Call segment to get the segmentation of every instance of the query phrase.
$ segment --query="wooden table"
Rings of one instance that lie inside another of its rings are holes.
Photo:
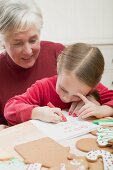
[[[1,131],[0,132],[0,148],[2,148],[4,150],[9,152],[12,156],[17,157],[22,159],[14,149],[14,146],[19,144],[39,139],[40,138],[45,137],[45,136],[42,132],[38,130],[38,128],[31,124],[30,121],[28,121],[15,126],[10,127]],[[65,146],[70,146],[70,148],[71,152],[79,156],[80,155],[82,156],[86,154],[86,153],[80,151],[75,148],[75,144],[78,139],[84,138],[88,137],[93,138],[94,136],[90,134],[88,134],[72,139],[59,141],[61,142],[59,143]],[[42,168],[42,170],[44,169],[46,168]]]

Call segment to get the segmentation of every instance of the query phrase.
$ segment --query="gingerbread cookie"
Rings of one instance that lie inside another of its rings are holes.
[[[97,136],[97,142],[100,147],[111,146],[111,145],[108,141],[112,139],[113,137],[113,129],[108,128],[104,128],[100,127],[99,129],[98,127]]]
[[[73,155],[73,160],[70,162],[73,163],[75,161],[75,165],[77,165],[81,166],[77,169],[77,168],[76,166],[76,170],[80,170],[79,168],[83,169],[81,168],[85,167],[85,170],[89,169],[87,170],[93,170],[97,169],[98,166],[99,168],[99,170],[103,170],[103,164],[101,160],[99,159],[95,162],[91,163],[93,162],[88,162],[85,156],[77,156]],[[77,161],[79,163],[77,164],[76,163]],[[71,170],[70,168],[69,170]]]
[[[95,162],[91,162],[87,161],[86,157],[80,156],[82,157],[78,156],[75,156],[75,159],[74,159],[68,163],[66,164],[62,164],[58,166],[50,168],[49,170],[94,170],[98,168],[99,170],[103,170],[103,164],[101,160],[99,159]]]
[[[100,170],[104,170],[103,167],[103,163],[101,159],[99,159],[95,162],[89,162],[88,160],[89,164],[89,169],[87,170],[97,170],[95,169]]]
[[[70,162],[71,164],[76,165],[76,164],[79,165],[77,164],[81,165],[82,165],[86,168],[90,167],[88,165],[88,163],[85,157],[83,156],[76,156],[75,154],[71,154],[71,155],[72,156],[68,155],[68,160],[72,160]],[[78,162],[79,163],[77,163],[77,162]]]
[[[70,163],[65,164],[63,163],[56,167],[53,167],[48,170],[76,170],[74,169],[79,170],[86,170],[86,169],[83,165],[79,165],[79,161],[78,163],[77,161],[76,164],[78,164],[78,165],[74,165]]]
[[[15,150],[23,157],[26,163],[34,163],[39,162],[37,163],[42,163],[42,166],[47,167],[47,168],[55,166],[60,165],[60,163],[67,163],[68,159],[68,156],[70,148],[69,147],[65,147],[59,144],[55,141],[52,139],[48,137],[47,137],[34,141],[28,142],[24,144],[22,144],[15,146]]]
[[[106,118],[98,119],[97,118],[97,122],[99,120],[113,120],[113,118],[111,117],[104,117]],[[113,128],[113,126],[109,126],[108,124],[104,125],[101,125],[101,127],[102,127],[105,128],[103,127],[108,128]],[[90,133],[95,136],[97,135],[96,132],[97,134],[97,130],[93,130],[95,131],[91,131]]]
[[[102,148],[98,146],[96,139],[97,138],[85,138],[78,140],[76,143],[76,148],[77,148],[82,151],[85,152],[89,152],[91,150],[98,150],[101,149],[99,150],[103,149],[112,153],[113,153],[113,148],[111,147],[106,147]]]
[[[88,161],[94,162],[98,160],[97,159],[101,157],[103,161],[104,169],[105,170],[113,170],[113,154],[111,154],[111,153],[104,150],[93,150],[89,152],[86,157]]]
[[[96,130],[90,132],[90,133],[95,136],[97,136],[98,129]],[[113,127],[109,126],[106,125],[105,127],[105,125],[100,127],[105,128],[113,129]]]
[[[108,144],[112,145],[113,148],[113,139],[109,139],[111,140],[108,140]]]

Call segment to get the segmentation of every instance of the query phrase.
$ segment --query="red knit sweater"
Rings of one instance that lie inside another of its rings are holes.
[[[3,111],[4,109],[5,104],[7,101],[9,99],[14,96],[25,92],[27,88],[31,86],[37,80],[46,77],[48,77],[52,76],[56,74],[56,61],[57,57],[59,54],[64,48],[64,46],[58,43],[43,41],[42,43],[41,41],[41,46],[40,53],[36,62],[32,68],[25,69],[15,64],[12,60],[8,55],[9,54],[0,54],[0,124],[2,123],[6,124],[6,120],[5,120]]]
[[[55,89],[56,87],[57,76],[54,76],[54,77],[42,79],[43,80],[39,80],[29,88],[27,90],[24,94],[14,97],[8,101],[5,107],[5,116],[9,123],[13,125],[26,121],[31,119],[31,113],[33,108],[38,106],[46,106],[49,101],[53,103],[53,105],[62,109],[69,108],[71,104],[72,103],[64,103],[62,102],[57,94]],[[113,107],[113,91],[110,90],[110,91],[104,86],[100,83],[99,83],[96,88],[98,90],[100,97],[100,103],[103,104]]]

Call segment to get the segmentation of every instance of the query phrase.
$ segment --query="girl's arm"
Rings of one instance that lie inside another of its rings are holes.
[[[9,123],[9,124],[13,125],[21,123],[27,121],[31,119],[39,119],[44,121],[57,123],[57,122],[61,121],[61,117],[54,113],[56,113],[60,111],[60,109],[58,108],[40,107],[40,106],[44,106],[48,103],[48,99],[50,102],[50,96],[47,94],[50,94],[51,83],[49,83],[49,79],[47,82],[47,79],[43,79],[43,80],[38,81],[29,88],[27,90],[24,94],[16,96],[12,98],[7,102],[5,107],[4,112],[5,117]]]

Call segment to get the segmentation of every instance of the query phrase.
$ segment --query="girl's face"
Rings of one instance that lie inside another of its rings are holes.
[[[85,96],[92,90],[92,88],[85,84],[76,77],[73,73],[74,72],[70,72],[64,71],[64,72],[59,74],[58,77],[56,87],[56,91],[60,98],[63,102],[67,103],[75,101],[79,101],[81,100],[77,95],[77,93],[79,93]]]
[[[16,64],[24,68],[29,68],[33,66],[35,62],[38,57],[40,51],[39,34],[37,28],[33,27],[29,29],[29,30],[21,32],[15,33],[11,33],[5,40],[5,45],[4,43],[7,52],[11,58],[14,62]]]

